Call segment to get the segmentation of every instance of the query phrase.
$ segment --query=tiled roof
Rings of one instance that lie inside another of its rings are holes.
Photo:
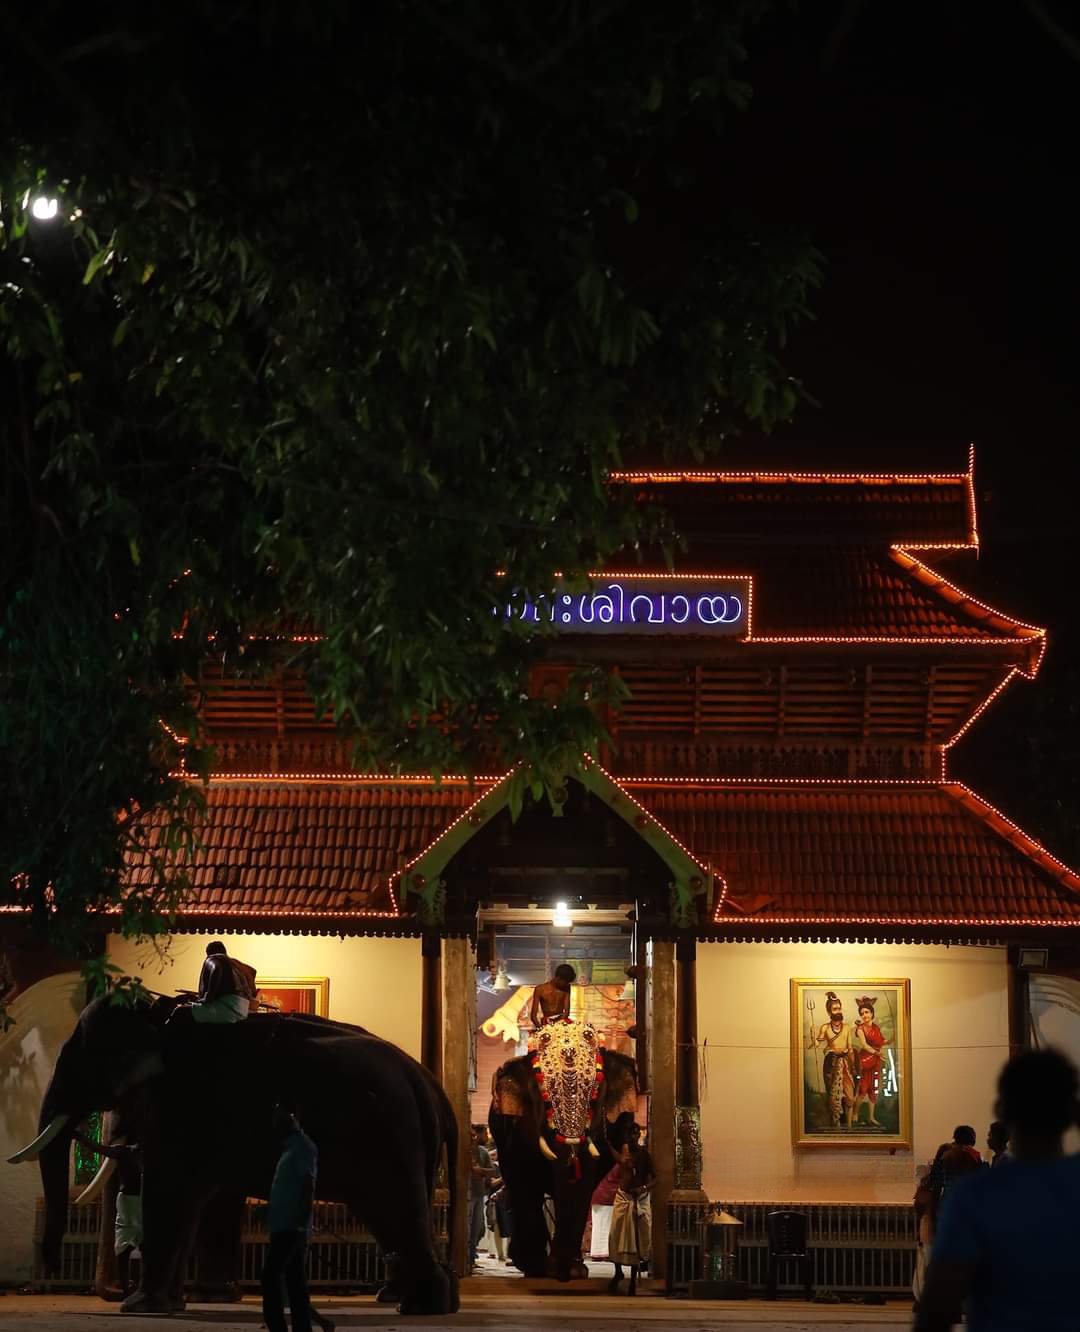
[[[965,604],[931,585],[933,578],[920,563],[908,560],[909,568],[886,548],[813,546],[801,547],[780,546],[747,552],[747,571],[754,574],[754,637],[818,635],[827,636],[849,635],[999,639],[1017,637],[1018,627],[1002,617],[990,617],[973,602]]]
[[[190,868],[194,887],[184,914],[271,914],[398,913],[389,889],[390,876],[408,859],[420,852],[476,798],[477,793],[460,784],[435,787],[429,784],[215,782],[208,788],[206,812],[198,831],[203,845]],[[143,857],[130,860],[131,883],[145,881],[150,872]]]
[[[1080,925],[1080,878],[960,784],[807,784],[711,782],[655,784],[634,780],[629,792],[677,839],[721,876],[722,893],[713,927],[736,931],[745,926],[839,924],[1007,926]],[[304,918],[308,924],[377,915],[387,922],[400,914],[389,887],[393,873],[428,847],[480,794],[462,785],[359,782],[318,783],[214,782],[210,788],[185,916]],[[131,861],[132,883],[149,874],[144,864]]]
[[[625,474],[641,496],[659,500],[671,511],[696,550],[702,542],[719,545],[750,540],[772,544],[780,532],[784,540],[805,544],[824,542],[835,544],[872,540],[887,543],[967,543],[974,535],[973,491],[968,475],[864,477],[806,473],[742,474],[652,474],[648,476]]]
[[[632,792],[670,832],[722,875],[727,886],[715,922],[864,920],[880,922],[1065,923],[1080,925],[1080,878],[1055,861],[1013,825],[959,784],[918,786],[731,784],[650,788],[634,785]]]

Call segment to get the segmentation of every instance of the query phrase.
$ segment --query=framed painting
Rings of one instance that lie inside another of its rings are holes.
[[[905,979],[864,978],[852,980],[791,979],[792,1126],[795,1146],[912,1147],[909,980]]]
[[[296,1012],[328,1017],[329,977],[264,977],[260,975],[257,979],[258,988],[256,1002],[264,1010],[283,1012]]]

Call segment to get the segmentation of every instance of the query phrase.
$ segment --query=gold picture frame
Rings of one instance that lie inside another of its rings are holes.
[[[329,978],[325,976],[291,977],[266,977],[259,974],[257,978],[257,991],[256,1004],[263,1005],[262,1012],[268,1008],[282,1012],[296,1012],[317,1015],[325,1018],[329,1016]]]
[[[910,1016],[910,981],[906,978],[872,978],[840,979],[791,978],[792,1133],[794,1146],[912,1148]],[[860,1010],[860,1001],[868,1001],[869,1013]]]

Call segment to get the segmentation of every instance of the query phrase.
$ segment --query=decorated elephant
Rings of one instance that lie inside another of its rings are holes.
[[[580,1268],[582,1239],[594,1188],[614,1164],[612,1149],[620,1148],[619,1130],[636,1112],[639,1091],[634,1060],[603,1048],[592,1025],[567,1019],[547,1023],[539,1032],[534,1052],[503,1064],[495,1075],[489,1124],[498,1149],[500,1172],[509,1191],[513,1217],[510,1259],[528,1276],[552,1275],[567,1282]],[[554,1200],[555,1224],[550,1243],[543,1209],[545,1194]]]
[[[77,1125],[94,1109],[117,1110],[143,1149],[143,1273],[140,1288],[121,1306],[127,1312],[160,1312],[182,1307],[182,1283],[200,1214],[213,1199],[268,1196],[279,1147],[272,1136],[271,1109],[279,1099],[291,1103],[320,1152],[317,1197],[346,1204],[366,1223],[384,1251],[392,1256],[401,1312],[443,1314],[457,1310],[457,1280],[437,1259],[431,1218],[434,1183],[444,1145],[452,1167],[457,1159],[459,1130],[442,1087],[411,1056],[360,1028],[304,1014],[255,1014],[232,1026],[164,1024],[172,1002],[118,1004],[106,996],[89,1004],[61,1050],[41,1107],[38,1138],[10,1161],[39,1159],[47,1205],[42,1257],[55,1268],[66,1223],[70,1143]],[[447,1170],[453,1225],[455,1169]]]

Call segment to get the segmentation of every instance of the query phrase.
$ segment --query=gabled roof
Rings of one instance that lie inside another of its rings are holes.
[[[655,817],[711,864],[722,878],[712,925],[734,936],[759,925],[852,924],[1025,928],[1080,925],[1080,878],[965,786],[957,783],[832,783],[718,782],[627,783]]]
[[[753,576],[753,617],[751,641],[795,641],[808,638],[835,640],[962,640],[1020,644],[1021,655],[1036,658],[1045,639],[1045,631],[1004,614],[970,596],[905,549],[885,546],[779,546],[740,550],[740,566]]]

